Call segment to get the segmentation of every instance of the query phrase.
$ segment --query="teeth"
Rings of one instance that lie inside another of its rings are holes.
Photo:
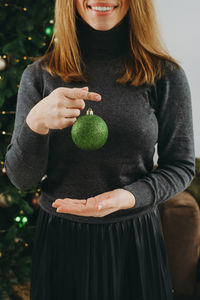
[[[115,7],[92,7],[93,10],[104,11],[111,10]]]

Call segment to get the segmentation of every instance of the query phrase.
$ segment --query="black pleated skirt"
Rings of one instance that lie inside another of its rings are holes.
[[[30,300],[152,300],[173,300],[173,290],[169,266],[158,208],[154,207],[142,214],[136,214],[133,218],[114,223],[104,224],[80,223],[49,214],[40,207],[36,225],[35,238],[32,255],[32,268],[30,296]]]

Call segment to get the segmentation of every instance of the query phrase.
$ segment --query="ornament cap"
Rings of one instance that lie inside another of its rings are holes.
[[[86,110],[86,115],[93,115],[93,111],[92,108],[88,108],[87,112]]]

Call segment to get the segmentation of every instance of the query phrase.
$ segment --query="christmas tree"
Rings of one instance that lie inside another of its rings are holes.
[[[0,96],[0,167],[0,300],[5,299],[20,299],[17,295],[17,288],[25,284],[30,281],[31,267],[31,258],[35,229],[35,225],[39,209],[40,183],[30,190],[26,191],[19,190],[12,184],[7,176],[4,165],[5,155],[13,132],[18,89],[22,73],[27,66],[33,62],[32,57],[38,57],[44,54],[48,50],[54,29],[54,1],[40,0],[41,1],[15,0],[1,1],[0,6]],[[21,296],[21,299],[29,299],[28,295],[27,298]]]

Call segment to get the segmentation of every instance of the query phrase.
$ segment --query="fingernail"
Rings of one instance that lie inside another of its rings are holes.
[[[97,100],[101,100],[101,96],[99,95],[97,96],[96,97]]]
[[[88,89],[88,86],[84,87],[81,88],[85,89]]]

